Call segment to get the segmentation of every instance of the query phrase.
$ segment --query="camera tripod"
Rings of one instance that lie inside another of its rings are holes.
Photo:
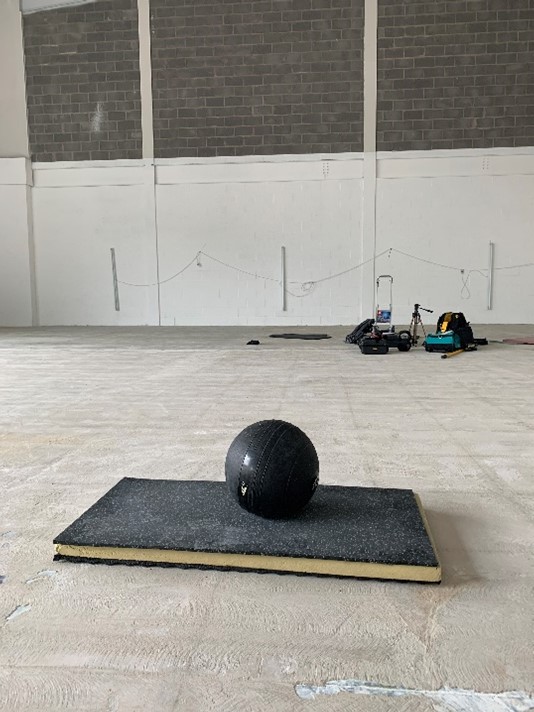
[[[421,307],[421,305],[416,303],[414,306],[414,309],[412,313],[412,317],[409,329],[410,334],[411,338],[411,345],[416,346],[419,339],[418,330],[419,325],[423,333],[424,337],[426,337],[426,332],[421,318],[420,311],[421,310],[429,313],[433,313],[433,310],[428,309]]]

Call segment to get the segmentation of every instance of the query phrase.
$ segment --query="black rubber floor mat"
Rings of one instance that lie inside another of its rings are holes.
[[[320,485],[310,503],[296,519],[268,520],[246,512],[231,499],[224,482],[155,480],[124,478],[55,539],[56,559],[100,563],[120,563],[261,571],[270,572],[404,580],[437,583],[441,578],[441,571],[419,500],[411,490],[331,486]]]
[[[333,338],[327,334],[314,334],[284,333],[281,334],[271,334],[270,337],[273,338],[291,339],[312,340],[317,340],[328,339]]]

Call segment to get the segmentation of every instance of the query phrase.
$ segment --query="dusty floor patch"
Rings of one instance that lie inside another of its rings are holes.
[[[300,685],[295,686],[296,695],[304,700],[311,700],[320,695],[331,696],[344,692],[359,695],[382,696],[393,698],[407,697],[411,698],[422,697],[438,703],[451,712],[527,712],[534,707],[534,698],[523,692],[483,693],[470,690],[449,689],[431,690],[396,688],[358,680],[340,680],[327,682],[324,686]]]
[[[30,611],[32,607],[30,604],[20,604],[5,617],[6,623],[14,620],[20,616]]]
[[[41,580],[55,577],[57,575],[57,571],[53,570],[42,570],[36,574],[36,576],[26,580],[26,584],[31,584]]]

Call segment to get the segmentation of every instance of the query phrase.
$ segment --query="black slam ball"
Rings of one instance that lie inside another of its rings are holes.
[[[225,469],[226,481],[231,494],[242,507],[250,512],[266,518],[287,518],[295,515],[309,502],[317,487],[319,479],[319,463],[316,451],[311,441],[305,433],[293,424],[279,420],[264,420],[248,426],[234,439],[227,453]]]

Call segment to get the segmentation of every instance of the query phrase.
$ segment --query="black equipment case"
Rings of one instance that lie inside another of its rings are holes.
[[[360,349],[363,354],[387,354],[389,350],[389,346],[386,340],[370,336],[361,338],[358,342]]]

